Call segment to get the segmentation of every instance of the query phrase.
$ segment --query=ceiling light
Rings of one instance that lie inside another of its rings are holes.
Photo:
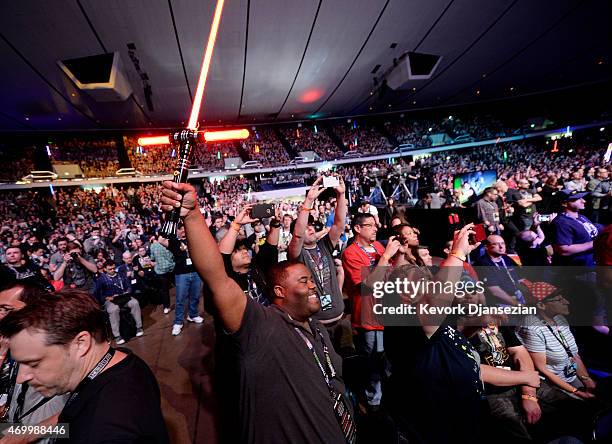
[[[602,132],[605,130],[605,127],[600,127],[599,131]]]
[[[412,90],[414,93],[416,91],[416,87],[413,87]]]
[[[514,87],[510,87],[510,91],[514,91],[515,88]]]
[[[476,95],[480,95],[481,91],[480,90],[476,90]]]
[[[411,102],[414,104],[412,105],[416,105],[417,102],[415,101]]]

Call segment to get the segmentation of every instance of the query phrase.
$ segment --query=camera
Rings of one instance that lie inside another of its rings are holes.
[[[70,253],[71,256],[74,261],[77,261],[79,257],[79,254],[75,252]]]

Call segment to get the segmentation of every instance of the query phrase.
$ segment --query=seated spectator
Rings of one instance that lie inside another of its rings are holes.
[[[24,260],[22,251],[20,247],[11,246],[5,250],[6,261],[6,265],[0,265],[3,270],[4,275],[19,282],[28,283],[32,285],[37,285],[49,291],[53,291],[54,289],[47,279],[44,278],[40,271],[40,267],[28,261]]]
[[[130,310],[131,314],[135,321],[137,330],[136,335],[138,337],[143,336],[142,321],[140,306],[137,300],[131,296],[132,291],[131,286],[131,282],[127,275],[118,273],[114,261],[108,260],[105,264],[104,270],[96,280],[96,285],[94,293],[95,297],[108,314],[110,319],[111,328],[116,344],[120,345],[126,342],[120,335],[120,307],[127,306]]]
[[[490,303],[514,306],[525,303],[524,296],[519,286],[520,278],[516,270],[518,264],[506,254],[505,246],[505,242],[501,236],[495,235],[491,235],[487,237],[485,244],[485,254],[479,258],[478,265],[482,267],[477,271],[481,277],[485,282],[488,293],[492,299]]]

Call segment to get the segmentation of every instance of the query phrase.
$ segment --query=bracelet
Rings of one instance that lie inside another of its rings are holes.
[[[591,378],[591,377],[587,375],[585,376],[583,376],[579,375],[579,378],[584,381],[592,379]]]
[[[314,210],[314,207],[312,208],[305,207],[303,204],[300,208],[300,211],[306,211],[310,212],[310,211]]]
[[[281,225],[281,223],[277,221],[278,222],[273,223],[270,223],[270,227],[273,228],[279,228]]]
[[[453,252],[451,252],[450,255],[464,262],[466,261],[466,257]]]
[[[533,402],[538,402],[538,398],[535,396],[528,394],[522,394],[521,397],[522,399],[526,400],[535,401]]]
[[[241,226],[241,225],[235,222],[232,222],[230,225],[230,227],[236,231],[237,233],[240,232]]]

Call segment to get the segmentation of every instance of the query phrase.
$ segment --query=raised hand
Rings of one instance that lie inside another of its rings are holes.
[[[254,222],[259,220],[260,219],[255,219],[251,217],[251,213],[252,207],[255,205],[251,204],[247,204],[236,216],[234,222],[240,225],[242,225]]]
[[[184,183],[177,183],[169,181],[164,181],[161,200],[161,209],[165,212],[170,212],[175,208],[180,208],[180,216],[185,217],[191,214],[198,212],[197,205],[197,198],[195,188],[191,185]]]

